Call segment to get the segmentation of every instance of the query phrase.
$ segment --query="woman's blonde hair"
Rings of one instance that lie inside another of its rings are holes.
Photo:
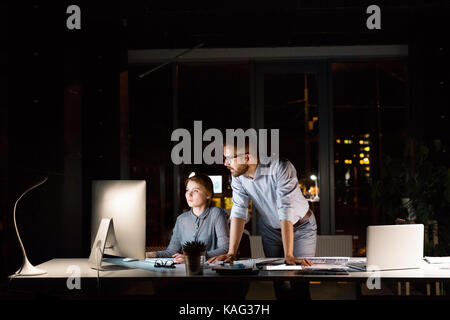
[[[208,205],[212,204],[211,203],[214,192],[213,191],[213,185],[212,181],[208,175],[201,173],[195,173],[195,175],[185,180],[185,186],[187,186],[188,182],[191,181],[195,182],[201,187],[203,192],[209,197],[208,201]]]

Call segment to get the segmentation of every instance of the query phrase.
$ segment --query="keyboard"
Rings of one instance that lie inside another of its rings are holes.
[[[320,264],[339,265],[344,265],[348,263],[349,259],[348,257],[305,257],[305,259],[307,259],[313,263],[314,264]]]
[[[364,262],[350,262],[352,263],[347,263],[347,267],[355,269],[361,271],[366,271],[366,263]]]
[[[297,274],[308,275],[348,275],[348,269],[346,268],[337,268],[321,269],[307,268],[303,268],[303,269],[296,272]]]

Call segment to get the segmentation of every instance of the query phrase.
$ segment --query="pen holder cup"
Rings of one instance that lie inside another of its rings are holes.
[[[205,261],[205,256],[203,255],[185,255],[184,260],[185,258],[185,263],[186,275],[202,275],[203,273],[203,268]]]

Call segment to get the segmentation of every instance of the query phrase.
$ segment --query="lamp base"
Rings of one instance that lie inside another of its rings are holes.
[[[25,257],[23,266],[15,273],[18,276],[32,276],[45,274],[48,272],[46,271],[35,267],[28,261],[29,260]]]

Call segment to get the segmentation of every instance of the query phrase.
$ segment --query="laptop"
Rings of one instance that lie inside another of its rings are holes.
[[[391,225],[371,226],[367,227],[367,244],[366,253],[367,259],[365,263],[353,263],[349,262],[346,266],[363,271],[377,271],[392,270],[415,269],[421,268],[423,263],[424,237],[424,224],[405,224],[403,225]]]

